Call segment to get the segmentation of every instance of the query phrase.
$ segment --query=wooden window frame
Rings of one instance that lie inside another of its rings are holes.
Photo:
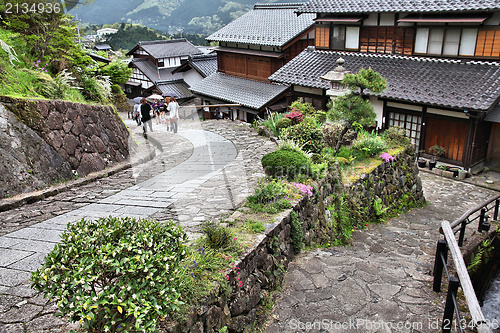
[[[425,53],[413,52],[414,55],[423,56],[428,56],[448,58],[462,58],[479,57],[476,55],[477,51],[477,47],[479,39],[479,34],[481,30],[485,30],[477,27],[468,27],[446,26],[418,26],[415,30],[415,37],[416,35],[416,31],[420,28],[424,28],[429,29],[429,33],[427,37],[427,47]],[[461,47],[463,32],[464,29],[475,29],[478,28],[478,33],[475,47],[474,51],[474,55],[460,55],[460,51]],[[446,40],[447,34],[447,30],[458,29],[460,30],[460,35],[458,43],[458,50],[456,55],[445,55],[443,54],[445,47]],[[443,29],[443,36],[442,41],[441,50],[439,54],[435,53],[429,53],[429,38],[431,31],[436,29]],[[415,38],[413,50],[415,47],[416,40]],[[500,29],[498,32],[500,37]]]
[[[474,57],[478,58],[497,59],[500,57],[500,28],[492,27],[482,28],[478,29],[478,34],[476,42],[476,47],[474,53]],[[484,51],[487,46],[490,49],[486,52]],[[484,39],[482,38],[484,34]]]

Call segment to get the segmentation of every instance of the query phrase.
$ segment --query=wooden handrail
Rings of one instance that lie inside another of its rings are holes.
[[[493,333],[487,324],[478,301],[473,287],[461,252],[455,237],[451,224],[444,220],[441,225],[441,229],[445,237],[453,259],[463,292],[466,298],[473,322],[477,324],[477,329],[478,333]],[[469,215],[482,208],[482,206],[476,210],[472,209],[467,212],[473,212],[462,216]],[[493,200],[496,200],[499,196],[498,196]],[[462,222],[460,220],[457,225]]]
[[[480,210],[488,204],[500,198],[500,194],[497,194],[486,201],[470,209],[462,215],[462,216],[451,223],[450,226],[452,229],[459,225],[460,224],[471,215]],[[440,232],[443,233],[441,227]]]

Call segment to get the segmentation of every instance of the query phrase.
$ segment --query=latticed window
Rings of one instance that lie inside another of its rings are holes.
[[[500,30],[480,30],[478,34],[475,56],[493,57],[500,57]]]
[[[330,27],[326,25],[318,25],[316,28],[316,47],[323,48],[329,48],[330,31]]]
[[[412,143],[415,147],[419,147],[420,137],[421,131],[422,117],[418,115],[406,114],[403,113],[389,112],[389,127],[395,126],[400,127],[405,129],[408,137],[410,138]]]

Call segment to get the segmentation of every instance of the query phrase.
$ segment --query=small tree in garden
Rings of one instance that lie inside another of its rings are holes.
[[[353,123],[358,123],[363,126],[369,126],[373,124],[376,116],[374,109],[369,100],[367,92],[378,93],[387,88],[386,80],[379,73],[370,69],[362,69],[356,74],[346,74],[341,83],[352,91],[344,95],[337,97],[332,101],[328,105],[329,110],[328,114],[329,118],[335,121],[344,121],[344,127],[339,136],[335,149],[336,153],[339,151],[343,137],[352,127]]]
[[[157,332],[156,325],[157,320],[178,309],[181,304],[179,292],[176,288],[181,275],[179,271],[179,263],[187,256],[184,244],[187,240],[187,235],[181,228],[171,221],[162,223],[154,221],[130,218],[117,218],[109,217],[92,221],[82,220],[68,225],[67,229],[62,235],[62,240],[46,258],[41,268],[32,274],[32,284],[35,289],[44,292],[45,296],[56,301],[57,307],[62,314],[68,315],[71,321],[81,321],[88,333],[107,332],[115,333],[136,332]]]

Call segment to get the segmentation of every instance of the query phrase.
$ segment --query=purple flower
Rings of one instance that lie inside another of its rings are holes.
[[[386,162],[394,161],[396,159],[388,153],[385,152],[383,153],[378,157],[385,161]]]

